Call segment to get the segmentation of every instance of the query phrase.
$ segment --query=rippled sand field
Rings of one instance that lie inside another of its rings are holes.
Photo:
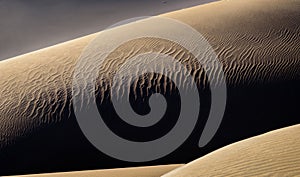
[[[161,15],[181,21],[191,26],[203,35],[215,51],[222,64],[229,90],[229,97],[228,110],[225,114],[224,123],[215,138],[222,143],[216,143],[205,152],[193,152],[189,159],[241,139],[279,128],[300,123],[299,117],[300,113],[296,103],[299,99],[300,63],[300,0],[250,0],[246,1],[238,0],[224,1],[212,3]],[[95,152],[86,146],[79,129],[74,123],[74,117],[72,105],[72,81],[76,62],[84,49],[98,34],[93,34],[88,36],[2,61],[0,63],[0,165],[5,167],[0,170],[1,174],[29,173],[35,171],[44,172],[48,165],[55,171],[62,169],[76,170],[85,165],[84,170],[90,167],[79,158],[91,157],[96,159]],[[253,169],[248,174],[273,172],[284,173],[284,169],[289,169],[299,173],[296,166],[300,162],[288,163],[300,156],[296,149],[298,141],[296,131],[300,128],[295,127],[278,131],[224,148],[207,156],[192,164],[203,163],[207,161],[218,161],[215,172],[208,162],[206,169],[201,169],[201,173],[216,174],[221,167],[224,174],[237,174],[245,172],[243,164],[248,165]],[[101,74],[113,73],[126,58],[145,52],[158,52],[170,55],[182,62],[189,68],[188,72],[202,85],[204,72],[193,60],[193,55],[172,42],[159,39],[143,38],[127,42],[119,47],[114,55],[110,55],[106,61]],[[243,165],[233,164],[239,160],[231,161],[244,154],[249,161],[245,162],[239,162]],[[162,77],[154,75],[148,75],[156,83],[161,82]],[[163,84],[166,92],[171,92],[170,83],[164,80]],[[213,72],[214,84],[218,84],[219,70]],[[100,84],[98,89],[103,97],[107,87]],[[137,83],[134,87],[140,95],[145,95]],[[231,153],[241,150],[249,151],[249,154]],[[75,154],[79,155],[78,159],[67,160]],[[238,114],[234,111],[246,111],[246,114]],[[257,147],[247,144],[247,142],[257,143]],[[79,153],[91,150],[89,155]],[[198,166],[190,166],[191,170],[196,170]],[[184,78],[180,78],[182,84],[186,83]],[[251,157],[252,153],[256,155],[256,160]],[[190,174],[185,169],[182,174]],[[60,169],[53,164],[59,163]],[[286,145],[281,139],[287,139]],[[268,152],[271,158],[266,159]],[[277,157],[284,161],[276,161]],[[264,155],[258,152],[265,151]],[[125,53],[126,57],[120,57]],[[286,147],[290,143],[290,149]],[[265,164],[266,166],[254,164]]]

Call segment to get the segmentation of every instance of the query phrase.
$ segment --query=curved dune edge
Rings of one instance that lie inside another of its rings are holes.
[[[280,129],[257,136],[226,146],[175,170],[167,174],[163,175],[163,177],[182,177],[211,176],[293,176],[300,175],[300,124],[297,125]]]
[[[204,175],[207,176],[295,176],[300,174],[300,124],[280,129],[234,143],[219,149],[186,165],[177,164],[173,165],[166,165],[146,167],[138,167],[103,170],[94,170],[73,172],[51,173],[47,174],[23,175],[25,177],[61,177],[76,176],[81,177],[92,176],[111,177],[115,176],[130,177],[154,177],[164,175],[161,177],[192,177]]]
[[[183,166],[179,164],[173,164],[175,165],[170,165],[152,166],[144,167],[124,168],[117,169],[99,170],[80,171],[76,172],[68,172],[56,173],[42,174],[26,175],[22,175],[22,177],[74,177],[72,176],[81,177],[94,177],[98,176],[105,177],[158,177],[164,174],[181,166]]]
[[[299,25],[295,23],[299,10],[299,1],[288,0],[250,0],[246,2],[236,0],[232,1],[223,1],[162,15],[185,22],[193,27],[204,35],[216,51],[224,65],[224,70],[228,77],[228,84],[237,85],[254,82],[276,82],[280,80],[291,80],[299,77],[300,70],[299,49]],[[95,38],[97,34],[88,36],[0,62],[0,101],[0,149],[12,146],[21,138],[29,135],[45,125],[53,125],[69,118],[66,114],[70,109],[72,78],[75,64],[83,49]],[[234,10],[228,7],[232,5]]]
[[[228,85],[238,85],[255,82],[266,82],[296,79],[299,75],[299,41],[297,37],[300,28],[295,19],[298,14],[299,3],[295,1],[277,0],[260,0],[242,1],[234,0],[232,1],[221,1],[182,10],[162,15],[166,17],[173,18],[188,24],[204,35],[215,50],[221,62],[223,63]],[[70,104],[73,73],[76,62],[82,51],[97,35],[97,33],[88,36],[19,56],[9,59],[0,62],[0,101],[0,137],[1,143],[0,148],[13,144],[16,138],[24,136],[32,130],[38,129],[41,125],[57,123],[68,118],[64,113],[70,111],[72,105]],[[113,58],[108,61],[108,66],[117,61]],[[218,13],[208,13],[214,11],[218,8]],[[266,21],[271,15],[273,20]]]

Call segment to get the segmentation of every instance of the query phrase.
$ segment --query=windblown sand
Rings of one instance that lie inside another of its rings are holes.
[[[201,33],[209,42],[217,54],[224,67],[227,82],[229,86],[242,85],[247,85],[298,79],[300,72],[300,18],[300,0],[250,0],[246,1],[238,0],[223,1],[161,15],[167,17],[177,19],[191,26]],[[93,34],[85,37],[16,57],[0,62],[0,150],[12,146],[19,140],[46,125],[55,125],[63,120],[70,118],[72,93],[72,82],[75,65],[82,51],[98,34]],[[239,174],[238,169],[242,173],[247,171],[242,169],[246,165],[252,166],[248,174],[260,174],[269,170],[270,174],[277,172],[282,173],[289,169],[289,173],[298,172],[299,163],[287,162],[298,159],[299,155],[296,145],[299,145],[298,127],[278,131],[234,145],[227,147],[200,160],[201,166],[201,173],[213,174],[215,163],[219,171],[222,167],[222,174]],[[186,55],[176,55],[184,50],[177,45],[160,40],[148,38],[133,41],[127,45],[123,45],[118,49],[129,53],[128,57],[137,54],[129,50],[135,46],[138,52],[157,51],[176,57],[180,62],[186,58],[179,58]],[[115,70],[126,58],[122,60],[115,60],[119,57],[111,55],[106,62],[106,71]],[[188,62],[192,72],[199,72],[199,81],[202,71]],[[204,159],[211,159],[204,170]],[[247,162],[239,161],[239,157],[249,158]],[[163,48],[150,48],[158,44]],[[198,168],[191,165],[192,172]],[[218,78],[219,73],[215,72],[214,78]],[[241,150],[247,151],[245,153],[237,152]],[[252,154],[256,154],[257,162]],[[256,146],[246,143],[253,142]],[[269,154],[270,160],[265,159]],[[184,169],[183,173],[189,175]],[[278,162],[281,157],[283,161]],[[281,147],[286,147],[284,151]],[[238,155],[234,155],[236,151]],[[270,166],[266,166],[269,162]]]
[[[116,176],[129,177],[157,177],[163,175],[162,177],[185,177],[208,176],[296,176],[300,174],[300,152],[299,148],[300,144],[300,124],[286,128],[280,129],[235,143],[215,151],[188,164],[184,165],[174,165],[151,167],[127,168],[123,169],[99,170],[76,172],[30,175],[24,175],[24,177],[60,177],[76,176],[80,177],[91,176],[112,177]]]
[[[300,48],[299,1],[289,0],[254,0],[248,1],[233,0],[229,1],[222,1],[161,15],[183,21],[199,31],[213,47],[224,66],[224,71],[228,85],[248,84],[260,82],[266,82],[295,79],[299,77],[300,63]],[[77,60],[83,50],[98,34],[94,34],[89,36],[9,59],[0,62],[0,101],[0,148],[11,144],[19,137],[23,136],[44,124],[53,124],[69,117],[63,114],[65,110],[70,110],[71,106],[70,101],[74,68]],[[136,46],[138,52],[143,52],[143,44],[154,45],[157,41],[149,39],[144,41],[138,40],[130,45],[119,47],[124,51]],[[106,63],[107,70],[117,67],[120,61],[111,56]],[[163,41],[159,42],[165,46],[162,50],[171,55],[177,54],[169,50],[177,46],[173,44],[167,44]]]
[[[299,140],[300,136],[300,125],[293,126],[277,130],[251,138],[226,146],[192,162],[177,169],[163,176],[164,177],[187,177],[210,176],[244,176],[242,177],[251,176],[299,176],[300,172],[300,148],[299,150],[300,142]]]
[[[99,170],[84,171],[74,172],[56,173],[29,175],[24,175],[21,177],[75,177],[73,176],[80,177],[158,177],[164,174],[181,166],[183,165],[163,165],[161,166],[145,167],[127,168],[119,169]]]

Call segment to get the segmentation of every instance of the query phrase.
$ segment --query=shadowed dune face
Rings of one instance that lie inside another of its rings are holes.
[[[105,82],[96,82],[97,94],[99,110],[108,116],[106,121],[114,125],[113,130],[124,137],[139,141],[151,140],[171,129],[173,124],[167,120],[175,121],[178,111],[168,111],[165,121],[154,129],[140,130],[129,130],[126,126],[114,122],[115,117],[109,98],[105,95],[111,83],[111,74],[118,69],[119,65],[127,58],[149,51],[160,52],[172,56],[189,68],[188,72],[194,77],[200,91],[201,105],[199,120],[196,128],[188,141],[178,150],[164,159],[146,164],[171,163],[186,162],[232,142],[277,128],[299,123],[299,111],[297,107],[300,96],[299,90],[300,58],[300,28],[299,24],[300,8],[299,1],[287,0],[259,0],[243,1],[233,0],[219,2],[162,15],[166,17],[177,19],[193,27],[203,35],[214,49],[223,66],[228,88],[228,95],[227,106],[222,125],[215,137],[209,145],[201,149],[197,147],[197,139],[201,133],[209,112],[210,94],[206,79],[206,74],[190,53],[178,45],[166,40],[150,38],[144,38],[130,41],[122,45],[107,58],[106,62],[100,70],[99,76],[107,75]],[[98,34],[94,34],[89,36],[0,62],[0,165],[3,167],[0,172],[4,174],[12,174],[105,168],[125,166],[132,166],[131,163],[120,162],[103,155],[86,140],[76,122],[72,104],[72,82],[75,65],[82,51]],[[140,88],[148,88],[156,92],[162,92],[166,98],[171,103],[172,110],[176,110],[180,108],[176,86],[161,75],[151,73],[144,76],[132,86],[127,86],[136,98],[132,101],[133,108],[137,113],[146,114],[149,110],[147,104],[148,94],[147,90]],[[217,78],[219,73],[215,72],[213,78]],[[183,85],[185,78],[181,78]]]
[[[189,177],[200,176],[204,174],[208,176],[297,176],[300,172],[300,154],[299,147],[300,143],[299,141],[300,125],[297,125],[285,128],[274,131],[238,142],[225,147],[211,153],[180,168],[176,169],[168,174],[163,175],[163,177],[183,177],[181,176]]]

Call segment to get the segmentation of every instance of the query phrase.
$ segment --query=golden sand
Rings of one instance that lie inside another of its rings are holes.
[[[188,177],[209,176],[221,176],[219,177],[228,176],[244,176],[242,177],[251,176],[295,176],[300,175],[300,131],[300,125],[293,126],[273,131],[226,146],[194,161],[163,176],[164,177]]]
[[[75,172],[55,173],[44,174],[26,175],[22,175],[22,177],[75,177],[73,176],[80,177],[158,177],[172,170],[181,166],[182,165],[164,165],[160,166],[142,167],[129,168],[117,169],[101,170],[97,170],[83,171]]]
[[[190,25],[202,34],[212,46],[224,66],[224,70],[228,84],[233,85],[293,79],[299,77],[300,69],[299,65],[300,31],[299,19],[300,1],[294,0],[233,0],[225,1],[217,2],[178,11],[162,15],[163,16],[176,19]],[[75,64],[83,50],[98,34],[88,36],[2,61],[0,63],[0,149],[14,144],[17,139],[28,135],[31,131],[39,129],[40,125],[45,124],[54,125],[67,117],[62,115],[58,108],[68,110],[72,106],[67,102],[71,97],[72,80]],[[299,125],[250,139],[224,148],[202,158],[172,175],[185,177],[199,175],[210,176],[221,175],[261,175],[286,174],[291,176],[299,172]],[[161,167],[155,175],[161,174],[176,166],[172,166],[165,169]],[[176,45],[164,44],[166,51],[170,49],[178,50]],[[108,68],[116,61],[112,56],[106,63]],[[144,41],[136,41],[133,45],[140,46]],[[126,51],[131,46],[123,46],[122,50]],[[145,169],[148,175],[153,174],[151,170]],[[104,173],[114,173],[112,170]],[[219,73],[215,73],[216,78]]]

